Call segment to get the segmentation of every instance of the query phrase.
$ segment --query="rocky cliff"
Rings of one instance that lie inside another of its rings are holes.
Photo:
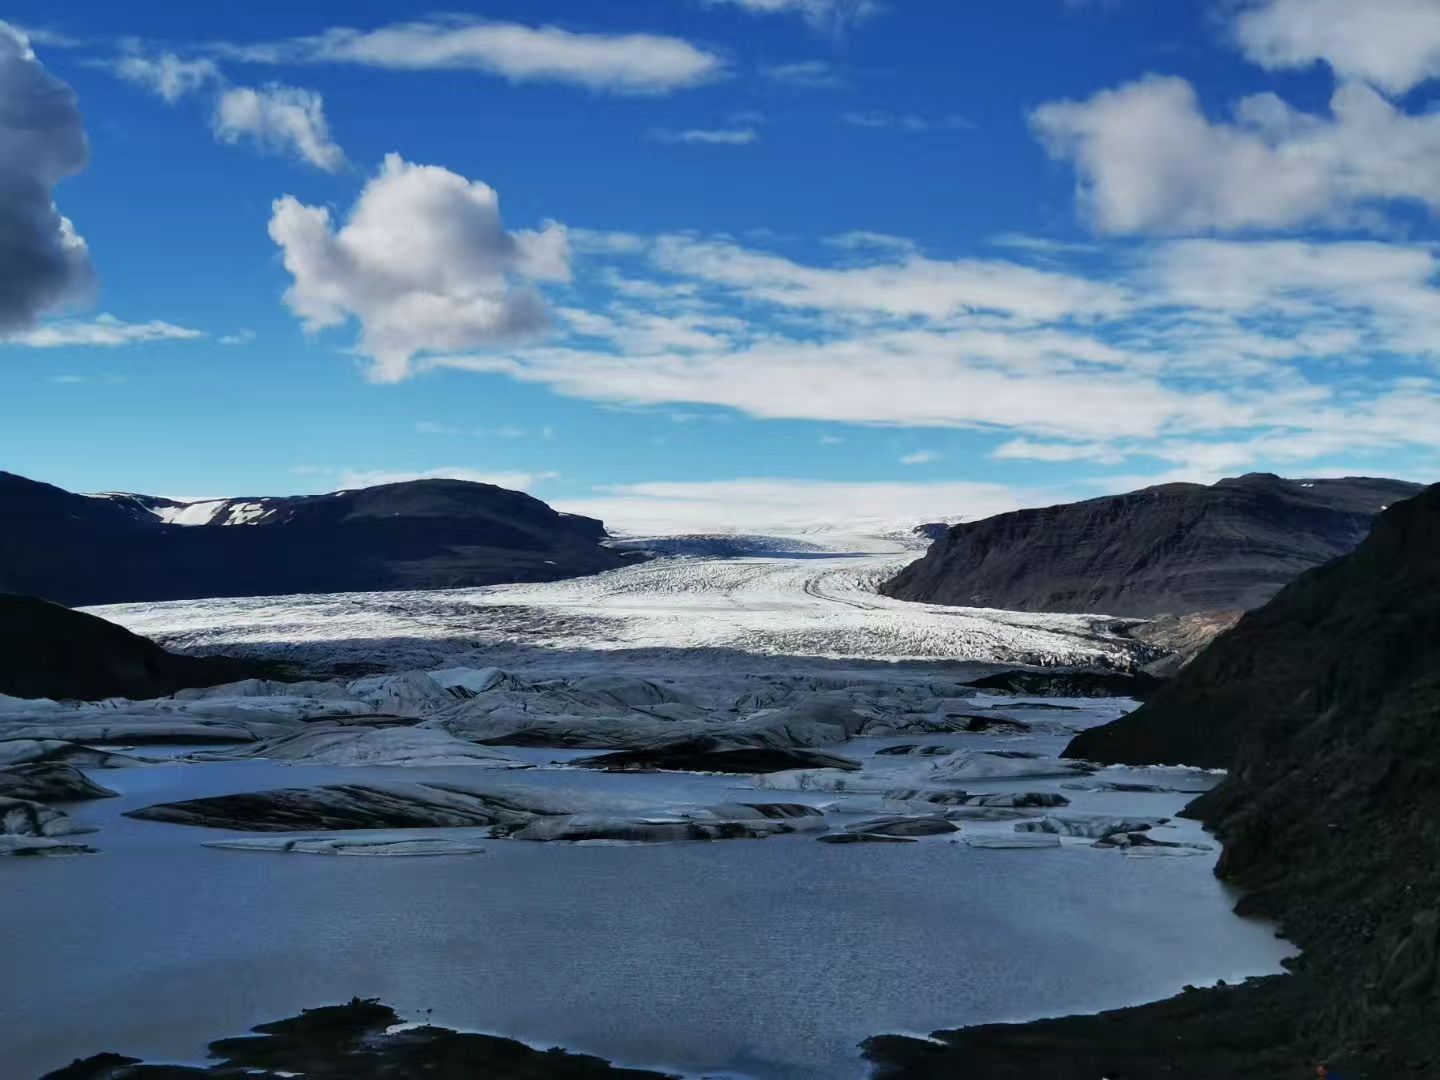
[[[885,595],[920,602],[1029,611],[1087,612],[1139,617],[1246,609],[1262,604],[1299,573],[1349,552],[1364,538],[1375,515],[1388,505],[1418,493],[1420,486],[1395,480],[1362,478],[1290,480],[1267,474],[1252,474],[1208,486],[1178,483],[1071,504],[1014,512],[951,527],[922,557],[880,588]]]

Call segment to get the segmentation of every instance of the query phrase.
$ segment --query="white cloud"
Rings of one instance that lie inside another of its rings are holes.
[[[1323,243],[1283,240],[1236,243],[1197,239],[1165,244],[1144,259],[1145,271],[1165,296],[1184,309],[1250,322],[1197,324],[1200,332],[1221,339],[1217,342],[1238,355],[1249,349],[1262,358],[1338,355],[1366,356],[1395,353],[1440,359],[1440,260],[1432,246],[1356,241]],[[1227,332],[1228,327],[1262,326],[1276,325],[1274,334],[1250,333],[1243,342]]]
[[[493,485],[514,490],[526,490],[558,476],[556,472],[486,471],[463,467],[449,466],[426,470],[341,470],[335,481],[338,489],[347,490],[425,479],[453,479]]]
[[[215,95],[210,127],[218,141],[231,145],[247,140],[263,151],[295,157],[324,171],[335,172],[347,163],[343,150],[331,139],[322,96],[316,91],[271,83],[261,88],[232,85],[214,61],[207,58],[185,59],[172,52],[147,55],[133,42],[120,58],[98,64],[122,78],[144,88],[172,105],[186,97],[212,88]]]
[[[792,307],[881,314],[897,317],[945,318],[968,312],[989,311],[1039,319],[1055,319],[1073,315],[1096,316],[1117,314],[1130,304],[1126,291],[1110,284],[1038,269],[1003,260],[962,259],[939,262],[913,253],[859,267],[837,268],[801,264],[778,255],[747,249],[729,241],[669,235],[658,238],[651,249],[652,260],[663,269],[731,288],[755,300]]]
[[[665,143],[740,146],[756,142],[760,136],[754,127],[716,129],[704,128],[677,130],[665,129],[654,129],[651,134],[655,140]]]
[[[239,346],[247,344],[254,340],[256,335],[253,330],[246,328],[235,333],[222,336],[217,340],[219,344],[227,346]]]
[[[1268,69],[1302,68],[1318,61],[1329,65],[1340,78],[1366,80],[1394,94],[1402,94],[1427,80],[1440,76],[1440,5],[1431,0],[1260,0],[1235,15],[1234,30],[1236,41],[1249,58]]]
[[[63,320],[44,323],[28,330],[0,337],[0,345],[17,345],[38,348],[71,347],[110,347],[170,340],[193,340],[206,336],[203,332],[157,320],[141,323],[126,323],[109,314],[103,314],[91,320]]]
[[[1077,196],[1082,213],[1101,231],[1121,233],[1289,228],[1308,224],[1339,225],[1365,223],[1367,213],[1387,203],[1410,202],[1440,212],[1440,113],[1406,114],[1365,84],[1344,82],[1333,93],[1330,116],[1302,113],[1268,92],[1239,100],[1230,121],[1212,122],[1201,112],[1193,87],[1181,78],[1150,76],[1081,101],[1052,102],[1033,111],[1031,122],[1053,157],[1073,162],[1078,172]]]
[[[911,113],[895,113],[883,110],[870,109],[843,113],[841,118],[846,124],[866,128],[884,129],[888,128],[913,133],[921,133],[935,131],[973,130],[977,125],[962,114],[954,113],[935,116],[927,116]]]
[[[805,89],[835,89],[847,85],[846,77],[828,61],[816,59],[769,65],[761,68],[761,74],[774,81]]]
[[[185,59],[170,51],[152,56],[132,52],[120,57],[107,66],[122,78],[152,92],[171,105],[209,85],[223,82],[223,76],[213,61],[206,58]]]
[[[1125,370],[1082,370],[1065,358],[1061,337],[1035,342],[1024,335],[898,331],[848,337],[822,343],[777,338],[714,352],[625,355],[561,348],[535,349],[507,357],[441,357],[430,366],[496,372],[547,385],[568,396],[633,405],[689,403],[725,406],[759,418],[823,420],[886,425],[1018,429],[1058,436],[1092,439],[1155,436],[1169,429],[1210,429],[1254,423],[1257,410],[1216,391],[1186,392]]]
[[[343,151],[331,138],[323,109],[323,98],[315,91],[269,83],[264,88],[233,87],[224,91],[217,101],[213,118],[214,131],[219,140],[232,144],[248,138],[262,149],[281,154],[292,153],[302,160],[325,171],[333,172],[343,167],[346,159]]]
[[[756,479],[685,483],[655,482],[609,486],[586,498],[552,500],[557,509],[601,518],[612,531],[636,534],[703,532],[779,532],[830,527],[885,530],[908,528],[920,522],[960,518],[977,519],[1031,505],[1041,505],[1056,499],[1041,493],[1019,492],[998,484],[979,482],[913,483],[859,482],[831,482],[802,479]]]
[[[0,20],[0,333],[28,329],[40,314],[82,298],[90,288],[92,272],[88,249],[70,221],[59,212],[53,200],[53,188],[62,180],[82,170],[88,162],[88,145],[73,89],[50,74],[39,61],[24,34]]]
[[[546,324],[545,303],[527,282],[569,280],[569,254],[564,227],[551,223],[542,230],[507,232],[501,222],[498,195],[492,188],[439,167],[414,165],[391,153],[377,176],[368,182],[343,227],[334,228],[327,208],[306,206],[290,195],[276,201],[269,228],[272,239],[283,249],[285,266],[295,278],[285,301],[311,331],[341,325],[353,316],[360,323],[359,351],[373,360],[370,376],[380,382],[405,378],[416,353],[471,348],[520,339]]]
[[[1001,460],[1023,460],[1053,463],[1081,461],[1092,461],[1103,464],[1116,464],[1127,456],[1112,444],[1103,442],[1072,442],[1060,443],[1039,441],[1022,437],[1005,442],[992,451],[991,457]]]
[[[840,252],[805,262],[727,238],[672,234],[655,237],[577,230],[580,279],[544,340],[476,353],[431,348],[390,376],[440,369],[476,371],[546,386],[560,394],[623,408],[708,406],[753,417],[915,428],[958,428],[994,433],[996,460],[1113,464],[1143,456],[1189,468],[1195,461],[1286,465],[1374,453],[1440,452],[1440,385],[1424,376],[1440,365],[1440,249],[1422,244],[1191,239],[1120,245],[1043,245],[1044,270],[1013,260],[924,258],[901,238],[845,240]]]
[[[575,308],[563,308],[559,313],[577,336],[602,339],[624,351],[639,354],[652,354],[672,349],[689,352],[726,347],[730,341],[730,334],[744,328],[743,320],[707,313],[659,314],[616,303],[603,314]]]
[[[368,31],[335,27],[317,35],[249,45],[223,44],[214,47],[217,53],[245,63],[342,63],[401,70],[477,70],[515,82],[560,82],[620,94],[661,94],[698,85],[723,77],[727,66],[722,57],[676,37],[641,33],[581,33],[550,26],[535,27],[456,15],[392,24]]]
[[[835,33],[841,32],[878,13],[883,7],[875,0],[706,0],[711,6],[732,5],[754,14],[791,14],[799,16],[815,28]]]
[[[898,460],[901,465],[916,465],[932,463],[940,459],[941,455],[931,450],[920,450],[901,456]]]

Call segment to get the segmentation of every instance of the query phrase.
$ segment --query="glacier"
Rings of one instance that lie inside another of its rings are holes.
[[[24,991],[0,1017],[0,1042],[19,1077],[107,1048],[155,1059],[194,1060],[209,1037],[330,1001],[377,995],[421,1017],[680,1073],[774,1080],[844,1080],[865,1074],[856,1046],[867,1034],[1108,1008],[1167,995],[1184,986],[1277,971],[1287,949],[1266,924],[1235,918],[1198,824],[1174,816],[1191,795],[1219,778],[1189,770],[1087,768],[1056,757],[1072,732],[1117,718],[1135,704],[1119,697],[1048,698],[966,685],[1004,665],[1125,671],[1148,656],[1119,619],[927,607],[877,597],[873,586],[912,555],[904,539],[807,534],[802,544],[682,541],[663,557],[584,579],[480,589],[221,599],[91,609],[178,650],[239,652],[295,665],[303,680],[250,679],[146,701],[70,702],[0,698],[0,768],[20,766],[12,791],[87,796],[46,811],[12,805],[6,851],[74,858],[0,860],[7,915],[0,923],[0,950]],[[770,764],[810,761],[818,766],[763,773]]]

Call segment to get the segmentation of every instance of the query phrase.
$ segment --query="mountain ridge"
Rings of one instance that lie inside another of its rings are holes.
[[[1375,515],[1390,504],[1418,493],[1422,485],[1384,478],[1284,479],[1272,474],[1254,473],[1208,485],[1174,483],[1073,503],[1016,511],[950,527],[921,558],[880,587],[884,596],[920,602],[1029,611],[1095,613],[1138,618],[1253,608],[1263,603],[1296,575],[1348,552],[1364,538]]]
[[[553,580],[613,569],[634,560],[600,545],[606,534],[602,521],[559,512],[527,494],[469,481],[426,479],[316,495],[185,502],[128,493],[84,495],[0,471],[0,514],[8,525],[0,535],[0,591],[32,594],[69,605],[188,599],[207,597],[458,587]],[[212,507],[187,522],[166,521],[156,510],[182,515],[188,507]]]

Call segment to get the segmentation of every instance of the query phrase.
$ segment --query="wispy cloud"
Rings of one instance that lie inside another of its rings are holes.
[[[712,6],[728,5],[756,15],[797,15],[817,29],[834,34],[842,33],[884,10],[878,0],[705,0]]]
[[[1389,451],[1440,452],[1440,392],[1417,381],[1413,365],[1440,363],[1440,257],[1427,245],[1369,242],[1188,240],[1119,245],[1016,247],[1016,258],[940,260],[898,242],[845,245],[837,260],[804,261],[721,237],[590,233],[579,268],[585,288],[600,290],[593,306],[559,309],[564,326],[544,343],[503,351],[422,357],[415,369],[446,368],[498,373],[586,400],[625,406],[710,405],[755,417],[920,428],[962,428],[995,434],[997,460],[1114,465],[1129,460],[1233,462],[1235,468]]]
[[[892,129],[910,133],[971,130],[978,127],[973,121],[958,112],[931,116],[914,113],[898,113],[876,109],[844,112],[840,117],[845,123],[863,128],[882,129]]]
[[[344,152],[331,136],[321,94],[313,90],[271,83],[259,88],[232,84],[218,65],[208,57],[185,58],[173,52],[146,53],[139,42],[130,42],[120,56],[93,62],[173,105],[192,95],[209,94],[213,102],[211,125],[216,140],[231,144],[247,142],[266,152],[292,157],[327,172],[336,172],[347,164]]]
[[[742,146],[752,144],[758,140],[759,134],[755,128],[747,126],[734,128],[697,128],[678,130],[660,128],[650,131],[650,137],[656,141],[675,144],[691,144],[725,146]]]
[[[940,459],[941,455],[933,450],[919,450],[901,456],[898,460],[900,464],[909,466],[932,463]]]
[[[767,65],[761,68],[761,74],[766,78],[776,82],[804,89],[836,89],[848,85],[848,81],[842,72],[826,60],[808,60]]]
[[[385,25],[369,31],[339,26],[315,35],[255,43],[216,43],[210,47],[213,54],[241,62],[260,64],[345,64],[397,70],[467,70],[487,73],[514,82],[559,82],[610,93],[646,95],[663,94],[711,82],[727,75],[727,62],[722,56],[674,36],[644,33],[593,33],[452,15]]]
[[[227,143],[250,141],[263,149],[282,154],[291,153],[319,169],[334,173],[346,164],[345,152],[331,139],[321,96],[314,91],[274,84],[262,88],[232,87],[224,91],[217,100],[213,122],[216,137]]]
[[[193,340],[205,337],[204,332],[157,320],[141,323],[127,323],[107,313],[87,320],[72,319],[47,322],[26,331],[0,337],[0,346],[15,345],[36,348],[82,347],[110,347],[178,340]]]

